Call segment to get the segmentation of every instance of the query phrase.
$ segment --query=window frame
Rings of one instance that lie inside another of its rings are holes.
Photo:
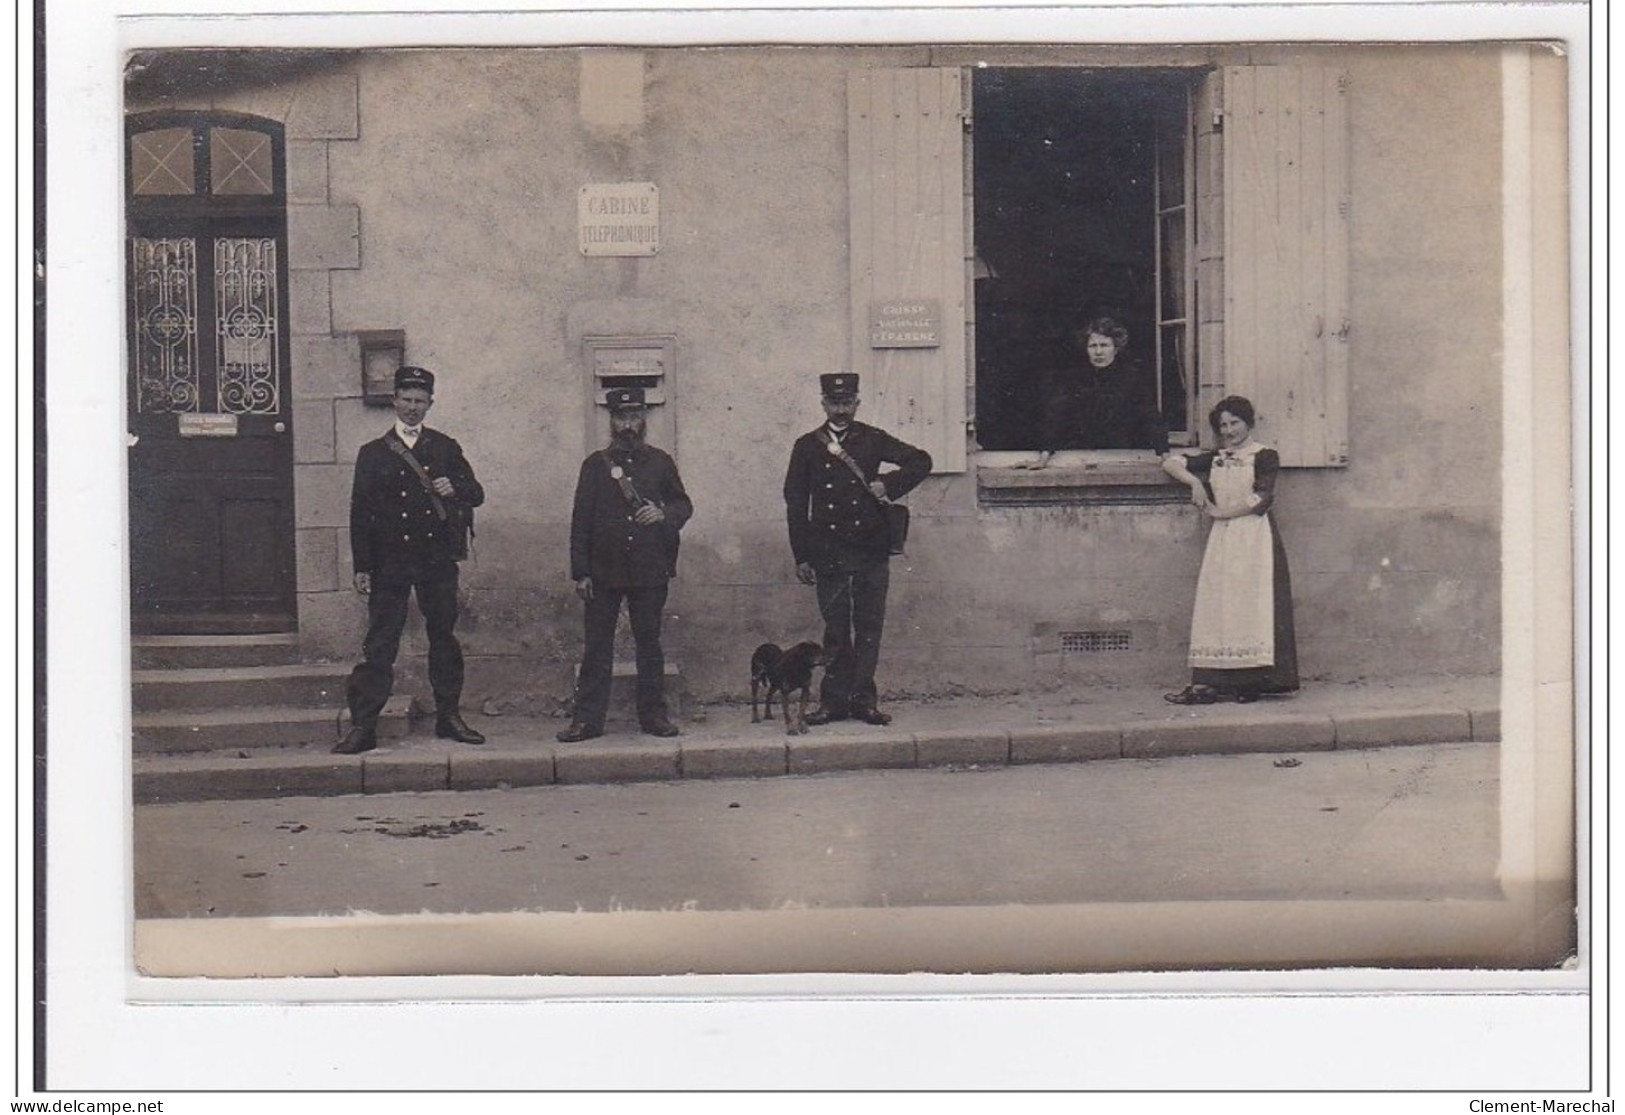
[[[1189,492],[1162,471],[1161,458],[1150,449],[1058,450],[1043,470],[1016,469],[1016,463],[1033,460],[1038,450],[983,450],[975,440],[977,346],[974,297],[967,300],[967,407],[972,444],[968,462],[977,479],[977,497],[979,506],[1108,505],[1156,505],[1186,502]],[[1185,303],[1183,330],[1188,357],[1183,372],[1186,394],[1186,428],[1169,432],[1170,453],[1200,447],[1203,438],[1201,417],[1203,378],[1198,274],[1201,264],[1199,233],[1204,228],[1222,228],[1222,197],[1205,197],[1199,187],[1204,175],[1197,131],[1202,87],[1216,69],[1205,62],[1187,67],[1120,67],[1124,69],[1178,70],[1186,75],[1184,118],[1180,130],[1182,141],[1184,272],[1180,285]],[[1153,362],[1159,410],[1163,400],[1163,273],[1161,180],[1153,182],[1150,193],[1154,236]],[[966,287],[973,291],[981,256],[974,239],[974,124],[966,132],[964,153],[968,251]],[[965,86],[966,115],[974,123],[976,110],[967,67]],[[1214,162],[1223,158],[1221,144],[1205,156]]]
[[[1200,359],[1198,346],[1197,301],[1196,138],[1194,124],[1196,103],[1195,79],[1186,87],[1180,146],[1182,198],[1177,206],[1163,206],[1162,181],[1164,169],[1160,132],[1154,139],[1156,149],[1154,179],[1152,189],[1154,216],[1154,356],[1158,410],[1164,410],[1165,330],[1177,327],[1184,346],[1185,358],[1180,368],[1185,396],[1185,429],[1168,431],[1169,449],[1192,447],[1200,443],[1198,394]],[[1165,297],[1164,270],[1167,266],[1163,218],[1178,211],[1182,241],[1183,274],[1180,278],[1183,313],[1175,317],[1164,317]]]

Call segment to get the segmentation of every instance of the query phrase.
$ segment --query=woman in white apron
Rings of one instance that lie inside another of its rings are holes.
[[[1254,701],[1261,694],[1289,693],[1299,688],[1290,584],[1286,556],[1270,512],[1280,460],[1276,451],[1251,439],[1256,413],[1248,399],[1232,395],[1220,401],[1208,417],[1220,448],[1186,457],[1175,454],[1164,459],[1165,471],[1191,488],[1193,502],[1214,520],[1200,571],[1190,637],[1191,684],[1181,691],[1164,695],[1175,705],[1206,704],[1221,700]]]

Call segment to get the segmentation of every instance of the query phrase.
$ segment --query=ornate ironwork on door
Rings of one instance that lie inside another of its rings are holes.
[[[132,286],[134,305],[137,406],[138,413],[197,412],[200,402],[197,332],[197,275],[195,239],[132,239]]]
[[[277,414],[281,408],[278,370],[279,344],[276,240],[269,238],[221,238],[214,243],[215,379],[213,397],[206,400],[200,378],[198,343],[198,281],[195,239],[132,239],[132,288],[134,304],[137,412],[150,414],[206,411],[237,414]]]
[[[215,267],[218,412],[238,414],[276,414],[280,408],[278,384],[277,262],[274,238],[222,238],[215,243]]]

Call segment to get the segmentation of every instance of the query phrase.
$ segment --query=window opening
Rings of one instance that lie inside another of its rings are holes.
[[[992,68],[974,71],[974,223],[977,258],[981,261],[976,288],[976,406],[978,442],[984,450],[1042,449],[1053,377],[1086,365],[1084,325],[1105,315],[1127,328],[1128,344],[1119,352],[1176,444],[1192,444],[1195,388],[1193,239],[1190,110],[1193,76],[1185,71]],[[1120,422],[1082,433],[1072,448],[1135,448],[1139,436]]]

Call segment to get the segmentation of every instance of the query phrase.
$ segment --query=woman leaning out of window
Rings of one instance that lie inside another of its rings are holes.
[[[1046,407],[1038,457],[1014,464],[1015,469],[1042,469],[1048,467],[1057,450],[1149,449],[1160,456],[1168,452],[1167,430],[1156,404],[1153,381],[1137,364],[1122,355],[1129,343],[1128,329],[1111,317],[1098,317],[1088,322],[1076,335],[1085,359],[1066,367],[1052,369],[1045,378]]]

